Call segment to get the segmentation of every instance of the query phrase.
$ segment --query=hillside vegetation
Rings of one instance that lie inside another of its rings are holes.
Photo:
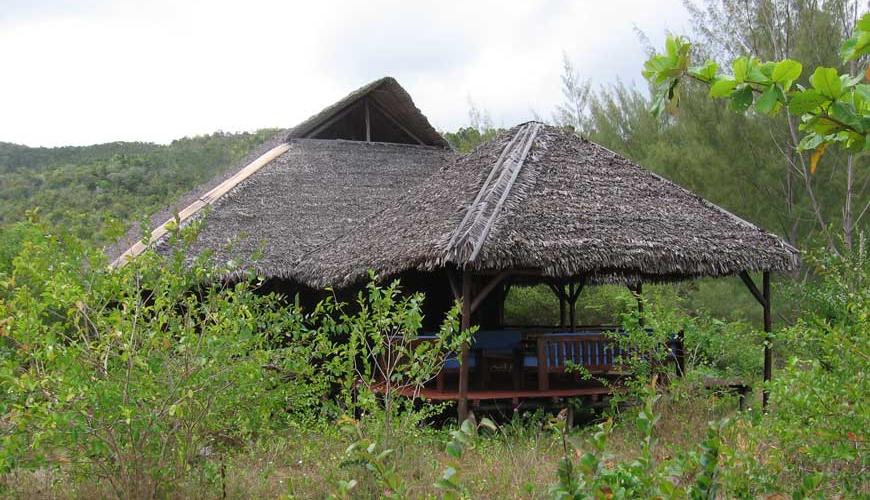
[[[28,211],[37,209],[44,220],[70,228],[83,239],[97,243],[105,243],[118,233],[118,225],[126,225],[159,210],[194,187],[236,165],[252,148],[276,133],[276,129],[266,129],[251,133],[219,133],[176,140],[167,145],[135,142],[121,142],[79,147],[35,148],[0,142],[0,226],[24,219]]]

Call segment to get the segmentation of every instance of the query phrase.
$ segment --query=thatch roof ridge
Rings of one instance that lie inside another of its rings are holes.
[[[471,153],[456,160],[344,236],[307,254],[297,266],[300,279],[313,286],[344,286],[364,278],[369,267],[387,276],[411,269],[430,270],[447,265],[476,270],[534,268],[549,276],[585,275],[592,281],[665,281],[759,270],[791,271],[799,262],[798,252],[784,241],[676,184],[637,165],[615,153],[563,129],[542,125],[506,199],[478,252],[449,252],[457,231],[487,184],[488,175],[510,144],[529,124],[523,124],[500,134]]]

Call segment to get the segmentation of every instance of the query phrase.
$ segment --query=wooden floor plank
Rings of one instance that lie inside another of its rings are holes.
[[[542,398],[553,398],[609,395],[613,390],[606,387],[577,387],[575,388],[559,388],[542,391],[538,390],[512,390],[508,389],[496,390],[468,390],[468,399],[472,401],[491,400],[497,400],[501,399],[512,400]],[[436,401],[445,401],[458,400],[458,391],[452,390],[439,391],[433,388],[425,388],[420,392],[419,397]],[[413,396],[412,392],[408,390],[406,396]]]

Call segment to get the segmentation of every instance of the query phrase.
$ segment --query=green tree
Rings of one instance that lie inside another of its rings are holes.
[[[867,204],[855,216],[852,205],[855,197],[855,164],[868,150],[867,134],[870,129],[870,86],[862,83],[863,74],[852,75],[867,53],[865,38],[870,25],[870,17],[866,14],[856,23],[854,30],[838,28],[838,21],[845,23],[850,11],[857,18],[857,4],[830,2],[816,9],[806,3],[783,0],[779,2],[759,2],[750,9],[756,16],[746,17],[745,10],[739,11],[725,7],[717,10],[713,1],[706,15],[708,19],[727,20],[728,28],[701,31],[711,39],[728,41],[747,54],[732,59],[729,73],[720,72],[717,60],[709,59],[702,65],[692,66],[692,44],[681,37],[669,36],[664,53],[652,55],[645,65],[644,75],[654,87],[653,113],[659,115],[667,109],[674,110],[680,99],[681,87],[690,80],[709,87],[709,96],[728,100],[731,109],[742,113],[751,109],[757,115],[776,116],[782,109],[786,109],[787,141],[783,153],[789,165],[789,177],[795,173],[802,179],[817,223],[830,249],[836,251],[835,239],[830,232],[813,181],[819,161],[830,145],[837,145],[846,155],[846,185],[842,214],[844,242],[848,249],[852,246],[854,229],[866,212]],[[834,39],[848,38],[840,51],[851,72],[828,66],[817,66],[807,80],[802,80],[803,64],[788,57],[793,50],[789,37],[803,25],[795,19],[811,24],[813,36]],[[764,62],[749,50],[774,58]],[[820,30],[818,18],[825,20],[827,29]],[[729,59],[734,54],[725,49],[719,46]],[[695,9],[696,18],[704,18],[700,10]],[[864,194],[861,187],[857,198]],[[736,34],[749,33],[742,38]]]

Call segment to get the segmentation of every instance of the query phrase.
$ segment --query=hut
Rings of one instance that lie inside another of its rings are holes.
[[[401,277],[407,287],[427,292],[427,317],[438,318],[455,300],[462,302],[462,326],[481,325],[476,345],[466,347],[426,394],[431,398],[457,401],[460,418],[464,418],[470,401],[564,397],[602,394],[605,388],[558,384],[555,378],[571,361],[603,374],[614,368],[614,353],[607,348],[602,329],[576,326],[572,307],[584,286],[605,283],[623,283],[638,292],[643,283],[739,275],[764,309],[764,331],[771,329],[770,272],[794,270],[799,263],[799,252],[775,236],[626,159],[567,130],[536,122],[524,123],[503,132],[468,155],[455,155],[394,79],[384,78],[359,89],[264,147],[253,161],[188,198],[191,202],[178,214],[182,222],[205,216],[206,223],[192,250],[211,249],[219,259],[243,259],[258,249],[263,256],[255,262],[240,261],[240,267],[314,291],[322,288],[353,289],[373,270],[383,277]],[[547,283],[572,317],[555,329],[527,332],[505,329],[502,306],[510,285]],[[490,366],[509,366],[511,385],[505,389],[488,388]],[[119,266],[145,248],[138,242],[115,259]],[[151,234],[159,249],[165,235],[165,224]],[[765,347],[765,379],[771,375],[771,351]],[[477,387],[470,391],[470,367],[478,374]],[[523,379],[529,371],[538,383],[527,389]],[[763,274],[760,288],[749,275],[750,271]],[[455,388],[446,374],[455,368]]]
[[[798,251],[777,237],[624,158],[565,129],[529,121],[504,132],[468,155],[451,159],[446,166],[349,232],[305,255],[297,266],[298,278],[312,286],[348,287],[364,278],[370,268],[387,277],[425,272],[450,282],[455,299],[462,301],[463,328],[475,320],[485,329],[502,330],[503,325],[484,318],[486,306],[499,311],[506,287],[515,282],[547,282],[570,308],[584,286],[602,283],[623,283],[638,291],[643,282],[667,282],[710,276],[740,275],[764,308],[764,331],[770,331],[770,272],[793,270],[799,263]],[[549,373],[563,371],[568,360],[603,373],[612,368],[613,358],[606,355],[599,327],[575,332],[573,313],[569,328],[535,334],[536,355],[509,359],[519,370],[532,364],[539,378],[535,390],[485,391],[469,395],[469,366],[488,363],[485,344],[473,359],[463,350],[456,391],[444,397],[458,399],[460,418],[465,415],[469,399],[573,396],[592,394],[591,388],[572,386],[561,389],[550,387]],[[771,352],[765,348],[765,379],[771,376]],[[759,290],[748,273],[761,271],[763,283]],[[495,360],[505,360],[503,345],[492,348]],[[513,337],[518,343],[529,336]],[[437,398],[442,390],[429,394]]]

